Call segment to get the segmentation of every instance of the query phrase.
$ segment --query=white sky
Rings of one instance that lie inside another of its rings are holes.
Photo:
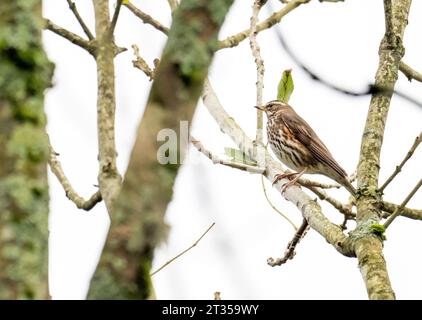
[[[162,244],[156,254],[154,268],[158,267],[194,242],[213,221],[217,224],[194,249],[153,277],[158,299],[212,299],[214,291],[221,291],[223,299],[367,299],[366,291],[355,260],[341,256],[312,229],[299,245],[295,258],[283,266],[272,268],[266,265],[266,258],[281,256],[293,233],[291,226],[276,213],[265,200],[260,177],[213,164],[192,149],[176,181],[174,198],[165,217],[171,228],[167,242]],[[335,83],[356,90],[362,89],[373,80],[378,61],[378,48],[384,29],[382,1],[347,1],[343,3],[321,3],[314,0],[286,16],[280,26],[292,49],[313,70]],[[46,30],[44,40],[49,56],[56,64],[54,86],[47,95],[48,132],[66,173],[76,190],[88,198],[95,190],[97,179],[96,98],[96,74],[94,61],[86,52]],[[283,70],[293,68],[295,90],[290,101],[298,113],[309,122],[345,169],[351,174],[357,163],[361,137],[370,97],[351,98],[332,91],[313,81],[286,56],[272,31],[265,31],[258,36],[266,68],[264,101],[275,99],[277,84]],[[79,211],[65,196],[55,177],[50,174],[51,198],[50,229],[50,291],[54,299],[84,299],[110,221],[102,203],[90,212]],[[256,72],[248,41],[244,41],[238,48],[221,50],[216,54],[210,73],[211,82],[226,109],[251,137],[255,132],[255,83]],[[420,299],[422,256],[416,244],[422,242],[421,222],[400,218],[388,229],[385,254],[393,287],[398,299]],[[146,75],[132,67],[133,54],[130,50],[116,58],[117,109],[116,126],[117,133],[118,165],[121,172],[126,168],[136,128],[144,108],[150,85]],[[385,179],[404,156],[421,129],[422,109],[394,97],[390,111],[382,154],[381,181]],[[117,43],[128,48],[135,43],[140,47],[141,54],[149,63],[160,54],[166,39],[160,32],[142,23],[123,7],[117,28]],[[208,148],[222,155],[225,147],[234,145],[221,132],[200,102],[193,124],[192,133]],[[421,177],[422,153],[420,149],[386,191],[385,199],[400,203]],[[422,10],[421,1],[413,1],[404,43],[406,48],[405,61],[417,70],[422,70],[420,35],[422,21],[416,14]],[[221,31],[220,39],[248,27],[252,1],[237,0],[232,8]],[[83,35],[65,1],[44,0],[44,15],[55,23]],[[170,12],[166,0],[138,0],[132,2],[165,24],[170,25]],[[298,224],[302,221],[299,211],[273,191],[269,190],[272,202]],[[410,82],[401,74],[396,87],[421,101],[421,83]],[[80,0],[75,3],[90,27],[94,31],[92,2]],[[341,223],[343,218],[328,204],[322,203],[325,214],[334,222]],[[422,208],[422,196],[419,192],[409,203],[410,207]],[[344,191],[331,192],[342,199],[348,198]],[[262,18],[266,17],[269,11],[263,9]],[[278,9],[281,5],[276,1],[272,1]],[[320,176],[312,178],[329,181]]]

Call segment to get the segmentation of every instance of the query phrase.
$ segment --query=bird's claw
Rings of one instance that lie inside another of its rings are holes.
[[[273,186],[281,180],[286,178],[288,179],[296,174],[297,173],[285,173],[281,174],[276,174],[274,179],[272,185]]]
[[[282,186],[281,191],[281,193],[284,194],[284,193],[287,189],[288,188],[296,184],[296,182],[294,181],[290,181],[286,183]]]

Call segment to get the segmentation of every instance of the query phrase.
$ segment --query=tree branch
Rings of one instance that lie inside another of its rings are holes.
[[[95,56],[97,68],[97,122],[99,154],[99,172],[98,176],[101,193],[106,205],[109,214],[111,214],[115,200],[120,192],[121,177],[118,171],[116,162],[115,129],[115,110],[116,106],[115,89],[115,73],[114,68],[115,46],[110,29],[109,5],[107,0],[93,0],[95,17],[95,23],[97,39],[97,51]]]
[[[250,35],[249,33],[250,46],[255,62],[257,71],[256,94],[256,106],[261,107],[263,104],[263,99],[264,75],[265,69],[263,60],[260,53],[260,47],[257,40],[257,25],[259,17],[259,13],[262,6],[266,1],[259,0],[255,0],[252,9],[252,15],[250,21]],[[257,144],[263,144],[263,110],[257,109],[256,139],[255,140]]]
[[[127,2],[129,3],[124,3],[124,7],[125,6],[136,16],[140,19],[146,24],[149,24],[158,30],[162,32],[167,35],[169,31],[169,28],[163,25],[163,24],[156,20],[151,16],[145,13],[141,10],[132,4],[133,3]]]
[[[44,19],[45,25],[45,29],[47,29],[66,39],[72,43],[84,49],[90,53],[90,54],[94,55],[95,51],[95,46],[90,42],[84,39],[78,35],[67,30],[55,24],[51,21],[48,19]]]
[[[416,138],[413,144],[409,150],[405,157],[402,161],[396,168],[394,172],[392,174],[384,183],[379,190],[381,194],[389,184],[396,176],[397,174],[401,172],[402,169],[405,164],[412,156],[416,149],[422,141],[422,131],[417,138],[416,136]]]
[[[422,82],[422,73],[418,72],[413,69],[408,65],[402,61],[401,61],[399,66],[399,70],[407,77],[409,81],[415,80],[421,82]]]
[[[301,5],[302,4],[307,3],[311,0],[292,0],[281,9],[273,14],[268,18],[256,26],[256,32],[258,33],[265,30],[270,28],[281,21],[282,18],[287,14]],[[219,41],[219,49],[228,48],[234,47],[247,38],[251,32],[249,28],[243,31],[229,37],[223,40]]]
[[[82,209],[88,211],[92,209],[96,204],[102,201],[101,193],[98,191],[95,193],[87,200],[78,195],[71,185],[69,181],[65,175],[61,165],[57,158],[58,154],[54,150],[49,142],[49,152],[48,163],[52,172],[55,175],[62,186],[66,194],[66,197],[74,203],[78,207],[76,208]]]
[[[285,252],[283,257],[275,259],[271,257],[267,259],[267,264],[273,267],[275,266],[279,266],[285,263],[289,260],[294,258],[295,254],[295,251],[296,247],[301,240],[306,234],[309,228],[309,226],[305,218],[303,221],[301,225],[297,231],[296,232],[292,240],[288,243],[287,248]]]
[[[270,17],[260,23],[256,27],[256,33],[260,33],[260,32],[268,29],[280,22],[283,17],[293,10],[298,7],[302,4],[309,2],[311,0],[293,0],[290,2],[280,10],[271,15]],[[145,23],[149,24],[158,30],[167,35],[169,31],[169,28],[163,25],[163,24],[141,10],[131,3],[130,2],[122,4],[125,6],[135,15]],[[247,29],[242,31],[223,40],[220,40],[217,50],[234,47],[247,38],[251,34],[251,29]]]
[[[382,251],[382,243],[380,238],[373,235],[370,230],[372,225],[380,221],[382,214],[379,208],[380,195],[377,191],[380,162],[380,156],[388,110],[395,83],[397,81],[399,65],[404,53],[402,42],[403,36],[407,21],[411,0],[404,0],[398,1],[384,0],[386,28],[385,35],[381,42],[379,52],[379,64],[375,79],[375,87],[389,89],[373,93],[362,138],[360,156],[358,168],[358,191],[359,195],[356,200],[357,212],[357,227],[355,231],[355,250],[358,258],[360,270],[367,288],[369,299],[395,299],[395,295],[392,289]]]
[[[304,186],[307,188],[317,195],[318,196],[320,200],[324,200],[328,202],[329,203],[341,213],[346,216],[350,218],[352,218],[356,217],[356,214],[352,211],[350,207],[346,205],[334,198],[328,195],[325,191],[313,186]]]
[[[329,184],[319,182],[317,181],[309,180],[305,178],[300,178],[299,180],[298,178],[298,183],[306,187],[315,187],[323,189],[331,189],[335,188],[338,189],[342,187],[340,184],[336,183],[327,183]],[[356,178],[356,172],[355,172],[350,176],[349,181],[352,183]],[[291,171],[286,170],[286,173],[288,173]]]
[[[296,205],[301,212],[303,217],[307,220],[310,226],[319,233],[339,252],[347,256],[354,256],[346,236],[343,233],[340,227],[329,221],[323,214],[320,206],[298,187],[292,186],[282,193],[285,199]],[[220,127],[220,129],[230,137],[243,153],[248,154],[253,160],[255,152],[253,142],[227,113],[221,105],[212,88],[207,80],[204,85],[203,100],[205,105]],[[275,175],[284,172],[280,164],[272,158],[268,152],[265,152],[266,161],[265,162],[266,166],[265,177],[270,181],[274,181]],[[281,193],[282,185],[288,181],[284,179],[273,186]]]
[[[261,168],[256,166],[249,165],[244,163],[236,162],[222,159],[213,154],[208,150],[205,148],[201,142],[197,140],[193,137],[192,138],[191,136],[190,141],[194,147],[208,158],[215,164],[219,164],[227,166],[232,168],[250,172],[251,173],[257,173],[262,174],[265,170],[265,168]]]
[[[414,209],[405,207],[401,209],[401,216],[416,220],[422,220],[422,210],[418,209]],[[386,218],[390,216],[399,206],[399,205],[386,201],[382,201],[380,204],[380,209],[386,212],[385,213],[382,218]]]
[[[161,243],[166,236],[168,228],[164,220],[168,205],[172,198],[174,183],[188,148],[188,130],[202,90],[203,84],[217,46],[217,36],[233,0],[183,0],[174,14],[171,30],[160,60],[160,65],[155,74],[141,122],[138,127],[134,144],[121,190],[113,208],[112,222],[109,236],[95,275],[91,283],[90,298],[99,298],[144,299],[150,296],[152,289],[150,270],[155,248]],[[176,148],[171,144],[159,143],[160,137],[178,141]],[[176,153],[175,160],[167,158],[167,152]],[[109,283],[114,284],[111,291]],[[122,269],[122,260],[126,267]]]
[[[84,32],[87,36],[89,40],[93,40],[94,38],[94,37],[77,10],[76,5],[72,0],[67,0],[70,10],[71,10],[82,28]]]
[[[117,0],[116,8],[115,9],[112,19],[109,29],[110,36],[111,35],[113,35],[117,22],[119,15],[123,0]]]
[[[183,251],[171,259],[166,262],[160,267],[158,269],[151,273],[151,276],[155,275],[157,273],[167,266],[180,257],[195,247],[210,230],[214,227],[215,223],[214,221],[206,230],[193,244]]]
[[[389,225],[393,222],[395,218],[401,214],[403,209],[410,200],[419,189],[421,187],[422,183],[422,179],[420,179],[416,186],[415,186],[405,199],[400,205],[400,206],[396,208],[392,214],[387,220],[384,224],[384,228],[387,229]]]

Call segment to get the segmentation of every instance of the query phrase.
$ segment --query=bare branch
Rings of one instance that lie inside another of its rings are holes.
[[[387,229],[389,225],[393,222],[395,218],[401,214],[403,209],[410,200],[422,185],[422,179],[420,179],[416,186],[415,186],[405,199],[398,208],[397,207],[391,216],[390,216],[384,224],[384,228]]]
[[[154,69],[150,68],[146,61],[144,60],[140,54],[138,46],[134,44],[132,47],[133,48],[136,59],[132,61],[134,67],[138,68],[142,71],[149,77],[150,81],[152,81],[155,75],[155,71],[157,68],[159,64],[159,59],[154,59],[154,64],[155,68]]]
[[[328,184],[310,180],[303,178],[299,178],[301,179],[298,179],[299,184],[306,187],[315,187],[323,189],[331,189],[335,188],[338,189],[342,187],[340,184],[336,183],[328,183]],[[352,183],[356,178],[356,170],[349,178],[348,180]],[[288,173],[287,169],[286,172],[287,173]]]
[[[91,43],[78,35],[71,32],[55,24],[51,21],[48,19],[44,19],[45,25],[45,29],[47,29],[66,39],[72,43],[84,49],[93,55],[94,55],[95,51],[95,46]]]
[[[78,207],[76,208],[82,209],[88,211],[92,209],[96,204],[102,201],[101,193],[98,191],[95,193],[87,200],[78,195],[71,185],[69,181],[65,175],[61,165],[58,159],[57,160],[58,153],[55,152],[49,141],[49,156],[48,161],[50,168],[54,175],[55,175],[65,191],[67,198],[73,202]]]
[[[309,2],[311,0],[292,0],[281,9],[273,14],[268,18],[256,26],[256,32],[258,33],[262,31],[270,28],[281,21],[284,16],[302,4]],[[242,41],[248,37],[250,33],[250,28],[245,30],[235,35],[229,37],[219,42],[219,49],[235,47]]]
[[[414,209],[405,207],[401,209],[401,216],[416,220],[422,220],[422,210],[420,209]],[[386,201],[382,201],[380,204],[380,208],[385,212],[383,216],[385,218],[389,217],[392,213],[396,211],[399,206],[399,205]]]
[[[356,214],[351,210],[350,206],[347,205],[330,196],[323,190],[316,187],[310,186],[304,186],[307,188],[317,195],[318,196],[320,200],[324,200],[328,202],[329,203],[341,213],[346,216],[350,218],[352,218],[356,217]]]
[[[96,33],[96,41],[101,49],[97,51],[95,58],[97,70],[97,126],[99,159],[99,171],[98,178],[101,192],[110,216],[114,207],[114,203],[119,194],[122,180],[117,167],[116,161],[117,155],[115,141],[115,111],[116,107],[115,86],[115,72],[114,68],[115,46],[113,39],[110,36],[110,17],[108,1],[93,1],[94,8]]]
[[[421,82],[422,82],[422,73],[418,72],[413,69],[408,65],[402,61],[401,61],[399,66],[399,70],[407,77],[409,81],[415,80]]]
[[[260,53],[260,47],[257,40],[257,26],[259,15],[260,10],[262,5],[267,1],[255,0],[252,9],[252,16],[250,20],[250,32],[249,37],[252,54],[255,60],[257,72],[256,91],[256,106],[261,107],[263,104],[263,98],[264,76],[265,69],[263,60]],[[254,140],[259,144],[263,144],[263,110],[257,109],[256,139]]]
[[[273,259],[271,257],[267,259],[267,264],[273,267],[275,266],[279,266],[285,263],[289,260],[294,258],[295,254],[295,249],[297,245],[306,234],[309,229],[309,226],[305,218],[303,221],[301,225],[295,234],[292,240],[288,243],[287,248],[282,258]]]
[[[418,137],[416,137],[414,142],[410,149],[401,163],[397,166],[395,170],[392,174],[384,183],[380,188],[379,191],[382,193],[389,184],[396,176],[402,169],[405,164],[412,156],[416,149],[422,141],[422,132],[421,132]]]
[[[152,276],[154,275],[170,264],[177,259],[189,251],[196,246],[209,231],[214,227],[215,223],[214,221],[199,238],[189,247],[171,259],[166,262],[160,267],[149,275]]]
[[[124,7],[125,6],[134,14],[145,23],[149,24],[158,30],[164,33],[164,34],[168,34],[169,30],[169,28],[163,25],[163,24],[156,20],[151,16],[145,13],[141,10],[132,4],[133,3],[127,2],[129,3],[124,3]]]
[[[93,40],[94,38],[93,34],[91,32],[80,15],[76,7],[76,4],[71,0],[67,0],[70,10],[71,10],[82,28],[84,32],[87,36],[89,40]]]
[[[360,196],[356,198],[357,218],[357,234],[362,230],[367,230],[381,219],[382,213],[377,205],[380,195],[376,190],[378,189],[380,164],[380,156],[388,113],[395,84],[398,78],[398,71],[400,62],[404,54],[404,49],[402,41],[412,0],[404,0],[398,1],[384,0],[384,6],[386,30],[383,38],[379,46],[379,61],[375,79],[375,86],[388,89],[389,91],[373,92],[362,138],[358,169],[358,187],[360,191]],[[367,289],[368,296],[371,300],[378,299],[395,299],[395,295],[390,281],[385,259],[383,255],[383,245],[381,239],[368,232],[366,236],[357,236],[354,247],[359,263],[360,270]]]
[[[117,22],[119,15],[123,0],[117,0],[116,8],[115,9],[110,26],[109,31],[110,35],[113,35]]]
[[[264,182],[264,178],[265,177],[261,176],[261,181],[264,194],[267,201],[274,210],[281,216],[290,223],[295,230],[296,232],[298,229],[298,227],[292,222],[290,218],[289,218],[278,209],[275,206],[270,199],[267,193],[267,191]]]
[[[213,154],[203,146],[201,142],[197,140],[193,137],[190,137],[190,141],[195,148],[200,152],[210,159],[211,159],[214,164],[221,164],[232,168],[250,172],[251,173],[255,173],[262,174],[265,170],[265,168],[261,168],[243,163],[230,161],[228,160],[221,159]]]

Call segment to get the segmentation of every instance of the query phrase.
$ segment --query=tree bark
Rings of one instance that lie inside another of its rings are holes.
[[[0,1],[0,158],[0,299],[43,299],[48,297],[47,278],[48,204],[49,200],[46,167],[49,150],[45,130],[46,119],[43,106],[44,92],[51,84],[53,66],[48,60],[43,49],[41,39],[42,22],[41,17],[41,0]]]
[[[145,112],[138,130],[136,140],[121,191],[112,210],[112,225],[98,269],[91,283],[90,298],[124,299],[143,299],[154,296],[149,273],[154,249],[166,235],[167,227],[164,222],[164,215],[173,193],[173,185],[185,153],[188,140],[180,130],[181,121],[191,121],[212,57],[218,46],[217,36],[226,14],[234,0],[183,0],[174,14],[174,19],[164,51],[150,93]],[[177,163],[160,164],[157,159],[160,146],[156,139],[161,129],[170,129],[177,136]]]
[[[115,111],[116,107],[115,94],[115,75],[114,66],[115,48],[113,36],[110,30],[109,0],[93,0],[95,15],[96,35],[95,56],[97,68],[97,121],[99,156],[99,173],[98,177],[101,194],[109,213],[111,212],[115,201],[120,191],[121,177],[117,169],[116,160],[117,155],[115,143]]]
[[[391,285],[382,251],[382,239],[371,232],[371,225],[380,221],[382,214],[379,204],[382,196],[378,190],[378,178],[380,166],[380,157],[385,127],[393,89],[398,78],[399,65],[404,53],[404,49],[402,41],[412,0],[384,0],[386,28],[385,34],[381,42],[379,52],[379,64],[375,79],[375,87],[385,89],[372,95],[362,140],[357,180],[359,197],[356,202],[357,210],[357,227],[353,234],[355,251],[358,259],[361,272],[367,288],[369,299],[395,299],[395,295]]]

